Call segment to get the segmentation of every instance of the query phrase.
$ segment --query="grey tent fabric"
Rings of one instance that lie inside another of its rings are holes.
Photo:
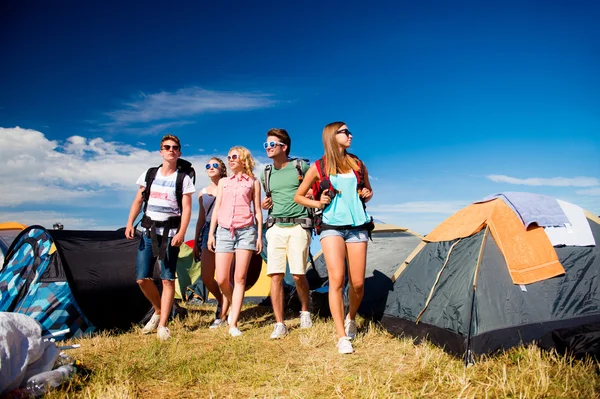
[[[381,320],[388,294],[392,288],[392,279],[394,274],[405,259],[421,242],[420,236],[404,228],[378,222],[375,229],[372,233],[372,240],[368,244],[364,296],[358,312],[364,317],[376,320]],[[327,267],[324,255],[320,251],[314,258],[315,269],[306,273],[310,284],[312,280],[318,282],[327,278]],[[326,287],[319,286],[309,287],[317,292],[315,295],[321,294],[326,297],[327,293]],[[316,313],[327,315],[329,309],[311,309]],[[321,300],[318,305],[322,307],[328,307],[327,300]],[[319,278],[313,277],[318,275]]]
[[[390,332],[428,339],[451,352],[469,359],[479,354],[490,353],[524,343],[536,342],[543,347],[569,351],[577,355],[591,354],[597,356],[600,352],[600,287],[597,279],[600,274],[600,247],[556,247],[556,252],[566,274],[525,286],[513,285],[503,256],[491,234],[484,230],[457,243],[449,257],[448,253],[453,242],[428,243],[414,258],[395,282],[386,302],[382,323]],[[596,241],[600,238],[600,224],[588,219]],[[433,293],[430,301],[417,324],[417,317],[424,308],[433,286]],[[447,257],[448,262],[434,287],[434,282]]]

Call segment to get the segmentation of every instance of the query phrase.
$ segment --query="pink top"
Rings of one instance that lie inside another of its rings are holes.
[[[253,197],[253,188],[255,179],[245,174],[238,176],[233,176],[225,178],[222,194],[222,201],[218,213],[218,226],[231,230],[250,226],[254,224],[254,213],[251,204]]]

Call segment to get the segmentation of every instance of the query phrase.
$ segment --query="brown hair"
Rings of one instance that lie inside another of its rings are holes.
[[[219,165],[219,169],[221,170],[221,175],[220,177],[222,178],[227,176],[227,169],[225,163],[220,158],[216,157],[211,157],[209,161],[212,160],[216,161]]]
[[[267,137],[272,136],[277,137],[280,141],[282,143],[286,145],[287,146],[286,153],[288,157],[291,149],[291,139],[288,133],[285,129],[281,128],[271,128],[267,133]]]
[[[322,139],[324,147],[324,156],[327,175],[335,175],[338,173],[347,173],[352,170],[357,171],[361,170],[355,159],[348,155],[346,151],[340,154],[339,145],[336,138],[337,130],[347,123],[339,121],[337,122],[333,122],[325,126],[322,133]]]
[[[177,136],[171,135],[172,134],[168,134],[164,136],[163,136],[162,140],[161,138],[160,149],[162,149],[163,143],[166,141],[170,140],[176,142],[179,147],[180,151],[181,150],[181,146],[180,141]]]

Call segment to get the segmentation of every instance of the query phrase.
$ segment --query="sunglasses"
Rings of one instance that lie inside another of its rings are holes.
[[[179,145],[164,145],[163,144],[162,149],[166,151],[170,151],[172,149],[174,151],[179,151],[180,147]]]
[[[215,169],[219,169],[220,165],[217,163],[209,163],[205,165],[205,166],[207,170],[211,168],[211,167]]]
[[[263,143],[263,147],[266,149],[273,148],[277,146],[277,145],[282,146],[286,145],[285,144],[280,142],[270,141],[272,142],[267,142]]]
[[[336,134],[346,134],[346,136],[350,136],[353,134],[348,130],[350,129],[344,128],[346,129],[341,129],[336,131]]]
[[[238,154],[234,154],[230,156],[228,155],[227,157],[228,161],[233,160],[238,160],[239,158]]]

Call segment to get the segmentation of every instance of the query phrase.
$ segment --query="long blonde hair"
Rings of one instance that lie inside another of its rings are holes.
[[[346,151],[340,154],[339,145],[336,138],[337,130],[346,123],[339,121],[337,122],[333,122],[325,126],[322,133],[322,139],[324,147],[324,156],[327,175],[335,175],[338,173],[347,173],[352,170],[356,171],[360,171],[360,167],[354,158],[349,155]]]
[[[249,150],[242,146],[235,146],[230,149],[228,153],[234,150],[238,151],[240,163],[241,163],[245,174],[251,177],[254,177],[253,170],[255,166],[255,162]]]

